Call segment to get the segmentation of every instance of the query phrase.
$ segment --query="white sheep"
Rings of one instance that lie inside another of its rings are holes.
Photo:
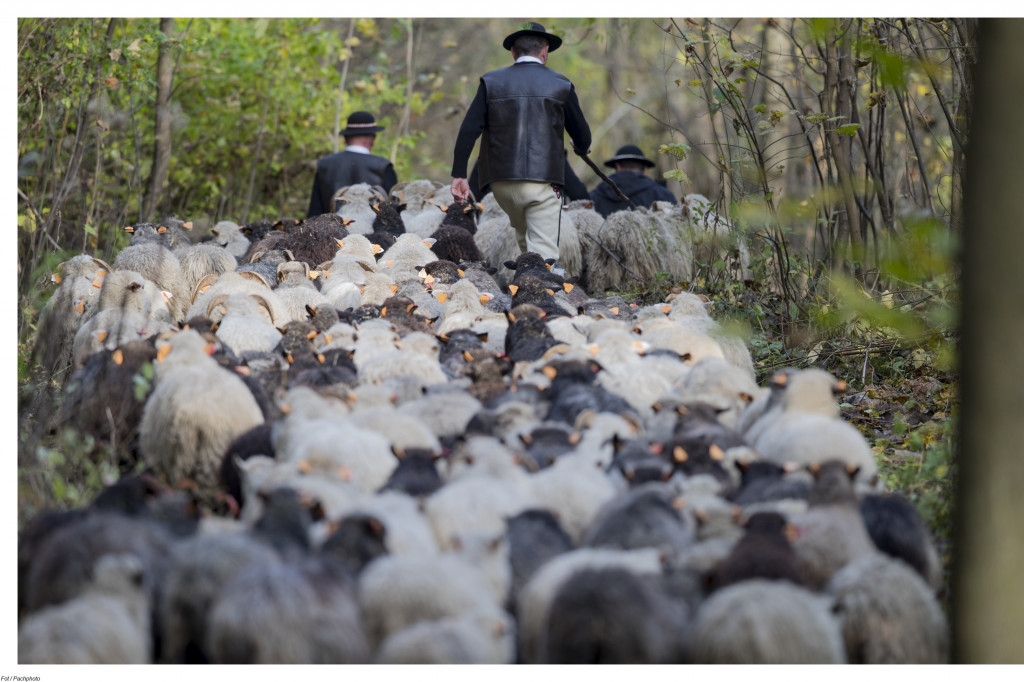
[[[382,643],[375,659],[375,663],[390,664],[502,664],[515,662],[515,623],[511,616],[503,613],[484,613],[468,612],[457,617],[418,622],[393,634]]]
[[[344,219],[354,221],[348,227],[349,233],[366,235],[373,232],[373,223],[376,216],[370,205],[385,198],[377,188],[365,183],[358,183],[338,190],[335,194],[337,200],[335,212]]]
[[[558,517],[561,524],[574,543],[578,544],[603,505],[614,497],[620,491],[602,468],[595,465],[590,459],[573,455],[560,456],[553,465],[534,474],[530,480],[530,490],[537,506],[550,510]]]
[[[458,538],[475,534],[495,536],[504,530],[505,520],[534,505],[534,501],[518,488],[493,477],[460,477],[446,484],[427,499],[424,510],[433,530],[439,548],[443,551],[449,551],[454,548]]]
[[[374,516],[382,522],[386,530],[385,545],[391,555],[429,555],[438,553],[439,549],[429,522],[420,509],[418,502],[406,494],[386,490],[371,496],[367,496],[353,505],[350,514],[360,513]]]
[[[279,318],[283,317],[283,305],[278,300],[269,283],[256,273],[248,272],[231,271],[214,278],[210,275],[197,285],[191,305],[188,309],[186,319],[208,315],[212,302],[232,294],[248,294],[260,297],[267,303],[272,323],[276,323]]]
[[[240,356],[246,353],[271,352],[278,346],[282,337],[281,333],[270,321],[269,305],[264,297],[250,294],[231,294],[222,299],[218,298],[213,300],[207,316],[220,323],[214,334],[235,353]]]
[[[477,613],[500,617],[503,611],[493,596],[485,576],[475,567],[455,555],[444,553],[436,555],[396,555],[380,557],[366,566],[359,579],[359,602],[363,618],[363,625],[373,650],[392,635],[419,622],[456,618],[464,614]]]
[[[207,344],[199,334],[191,329],[175,333],[167,342],[158,342],[158,362],[154,388],[147,399],[140,424],[139,447],[143,460],[165,479],[174,482],[191,479],[205,489],[217,486],[221,459],[231,442],[239,435],[264,422],[261,410],[253,395],[238,375],[221,367],[208,354]]]

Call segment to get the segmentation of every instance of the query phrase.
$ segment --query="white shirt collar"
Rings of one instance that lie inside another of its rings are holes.
[[[518,58],[515,63],[529,62],[533,62],[543,64],[542,60],[536,57],[528,55],[525,55]]]
[[[365,154],[371,154],[370,150],[360,145],[348,145],[345,149],[345,151],[358,153]]]

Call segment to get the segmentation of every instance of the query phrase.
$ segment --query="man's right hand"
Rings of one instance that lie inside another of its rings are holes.
[[[470,193],[470,188],[466,178],[453,178],[451,186],[451,190],[453,197],[463,202],[467,201]]]

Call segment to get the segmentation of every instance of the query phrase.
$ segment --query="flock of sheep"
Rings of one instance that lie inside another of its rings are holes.
[[[845,384],[821,369],[780,372],[760,387],[745,343],[721,331],[704,296],[683,292],[648,307],[600,294],[664,272],[691,282],[701,264],[722,257],[744,278],[746,251],[702,199],[600,217],[583,203],[563,212],[559,277],[537,254],[521,254],[508,221],[494,203],[454,205],[448,188],[420,180],[395,187],[389,197],[363,184],[343,189],[339,212],[286,223],[219,224],[201,241],[179,220],[139,225],[111,266],[86,254],[72,258],[53,279],[59,285],[40,317],[36,360],[65,391],[52,428],[73,427],[126,452],[125,475],[84,508],[38,514],[19,537],[19,663],[936,663],[948,660],[948,626],[935,594],[943,585],[940,559],[921,519],[907,501],[881,491],[871,447],[838,411]]]

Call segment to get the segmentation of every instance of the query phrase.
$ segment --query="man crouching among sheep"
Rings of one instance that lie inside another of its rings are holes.
[[[558,258],[559,224],[561,202],[560,193],[564,184],[564,132],[568,131],[578,154],[589,152],[591,133],[582,111],[573,85],[568,78],[546,67],[548,53],[557,49],[563,41],[536,22],[528,22],[504,39],[503,47],[512,52],[515,64],[483,74],[477,93],[462,122],[456,142],[452,172],[452,194],[458,201],[466,201],[470,192],[466,174],[468,159],[478,136],[483,135],[479,156],[479,180],[481,187],[489,184],[499,206],[507,213],[516,233],[521,250],[537,252],[545,258]]]

